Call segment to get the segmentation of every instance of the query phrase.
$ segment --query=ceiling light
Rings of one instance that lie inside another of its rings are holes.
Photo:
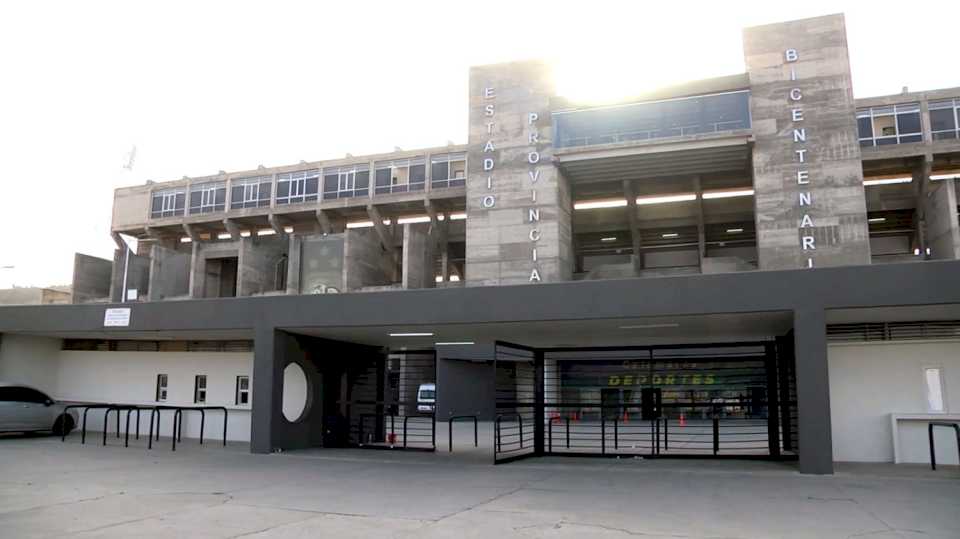
[[[345,225],[347,229],[363,228],[374,226],[372,221],[358,221],[356,222],[349,222]]]
[[[188,243],[192,242],[192,239],[190,237],[186,236],[180,238],[180,242],[183,243]]]
[[[398,224],[406,224],[427,223],[431,221],[430,217],[426,215],[421,216],[415,216],[400,218],[397,220]]]
[[[960,179],[960,173],[949,173],[945,174],[938,174],[930,176],[930,180],[935,181],[953,179]]]
[[[662,233],[662,238],[675,238],[679,236],[679,234],[677,233],[664,233],[663,235]]]
[[[452,275],[449,277],[449,281],[454,282],[458,282],[460,281],[460,277],[457,275]]]
[[[737,189],[735,190],[723,190],[704,192],[702,196],[704,200],[749,196],[754,196],[754,189]]]
[[[656,196],[651,196],[637,197],[636,204],[641,205],[645,205],[667,203],[689,201],[693,201],[697,199],[697,195],[693,193],[688,193],[682,194]]]
[[[912,183],[912,177],[897,177],[895,178],[884,178],[864,180],[863,185],[866,186],[871,186],[884,185],[897,184]]]
[[[226,233],[219,233],[217,237],[220,240],[224,240],[231,239],[232,235],[228,232]]]
[[[731,228],[726,230],[727,233],[731,233],[732,234],[737,233],[741,233],[745,230],[742,228]]]
[[[679,323],[659,323],[655,324],[648,324],[630,325],[620,326],[620,329],[647,329],[670,328],[674,328],[679,327]]]
[[[598,209],[603,208],[626,207],[628,202],[624,199],[607,199],[605,200],[597,200],[580,202],[574,203],[574,209],[577,210]]]
[[[449,218],[452,220],[463,220],[467,218],[467,216],[465,212],[461,213],[456,213],[450,214]]]
[[[290,234],[294,232],[294,227],[292,226],[288,226],[284,227],[284,232],[288,234]]]
[[[616,241],[617,238],[615,237],[604,237],[599,241],[605,242],[609,242]]]
[[[442,275],[439,275],[435,276],[435,282],[439,283],[442,282],[443,282],[443,277]]]
[[[472,341],[462,341],[460,342],[436,342],[435,345],[438,346],[444,346],[465,345],[472,345],[476,344]]]
[[[240,234],[241,237],[250,237],[251,235],[251,231],[247,230],[248,231],[241,231]]]
[[[870,223],[881,223],[886,221],[886,218],[880,217],[878,218],[872,218],[868,219],[869,224]]]
[[[261,229],[257,231],[257,235],[260,236],[272,235],[276,234],[276,231],[271,228],[267,228],[265,229]]]
[[[399,333],[390,333],[389,336],[392,337],[429,337],[435,335],[431,332],[401,332]]]

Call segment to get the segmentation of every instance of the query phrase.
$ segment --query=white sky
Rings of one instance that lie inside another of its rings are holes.
[[[894,11],[880,2],[822,1],[786,2],[499,1],[311,2],[126,2],[35,1],[0,3],[0,265],[15,269],[0,269],[0,286],[70,284],[75,251],[111,259],[114,246],[109,236],[113,188],[190,176],[336,157],[467,141],[467,69],[473,65],[532,58],[557,60],[559,91],[569,95],[592,89],[601,95],[633,95],[668,83],[743,72],[741,33],[743,27],[844,11],[846,16],[855,94],[859,97],[899,92],[903,85],[915,90],[960,86],[956,57],[960,2],[915,1]],[[134,144],[139,148],[133,172],[124,171],[125,156]]]

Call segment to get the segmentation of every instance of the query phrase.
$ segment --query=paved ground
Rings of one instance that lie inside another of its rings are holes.
[[[701,538],[858,537],[903,537],[960,538],[960,472],[955,468],[934,472],[922,466],[841,466],[838,474],[828,477],[801,476],[792,465],[762,462],[555,458],[522,461],[494,467],[485,448],[447,453],[443,434],[443,450],[435,454],[355,450],[314,450],[271,455],[250,455],[244,445],[199,447],[192,439],[171,453],[167,439],[150,453],[141,445],[124,449],[114,438],[106,448],[94,444],[80,445],[78,435],[63,443],[52,437],[0,437],[0,537],[364,537],[443,538],[690,537]]]

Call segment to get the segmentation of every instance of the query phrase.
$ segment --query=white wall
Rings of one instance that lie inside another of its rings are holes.
[[[834,461],[894,462],[890,414],[928,414],[923,367],[942,366],[945,385],[945,404],[949,414],[960,414],[960,341],[931,341],[923,342],[832,344],[828,348],[833,449]],[[929,463],[929,447],[925,422],[901,422],[899,430],[902,462]],[[937,459],[944,464],[957,464],[957,447],[953,431],[939,430],[937,438]]]
[[[250,375],[252,385],[253,352],[137,352],[63,351],[60,339],[38,338],[6,334],[0,340],[0,380],[28,384],[50,394],[58,400],[110,402],[129,404],[154,405],[157,374],[168,374],[168,397],[165,405],[193,406],[194,375],[207,374],[207,406],[225,406],[229,409],[228,440],[250,441],[250,405],[235,406],[235,392],[236,376]],[[205,441],[222,437],[222,412],[206,412]],[[199,437],[200,412],[184,412],[183,437]],[[88,430],[102,431],[103,411],[91,410],[88,415]],[[170,436],[172,411],[162,413],[161,436]],[[140,432],[146,434],[149,428],[150,413],[141,412]],[[131,418],[131,430],[134,423],[134,414]]]

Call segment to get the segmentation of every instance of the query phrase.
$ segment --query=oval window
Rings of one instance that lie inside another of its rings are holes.
[[[296,363],[290,363],[285,368],[283,374],[282,409],[283,416],[289,421],[294,422],[299,421],[303,416],[307,407],[308,387],[306,375],[300,365]]]

